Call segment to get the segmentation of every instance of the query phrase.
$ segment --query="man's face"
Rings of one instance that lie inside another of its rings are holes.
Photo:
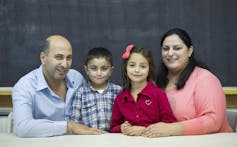
[[[50,48],[48,53],[42,52],[41,55],[41,61],[43,65],[44,77],[45,75],[46,79],[58,80],[63,79],[65,78],[67,73],[71,67],[72,61],[72,49],[70,44],[62,40],[54,40],[50,42]]]

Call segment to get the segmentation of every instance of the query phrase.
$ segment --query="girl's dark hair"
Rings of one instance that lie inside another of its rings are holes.
[[[183,88],[184,87],[186,82],[195,68],[196,66],[208,69],[208,67],[203,63],[195,59],[194,50],[193,52],[190,58],[189,57],[189,62],[185,68],[181,73],[177,83],[176,82],[176,86],[178,90]],[[169,36],[175,34],[182,40],[185,45],[189,48],[192,46],[192,41],[188,33],[185,31],[179,28],[175,28],[170,30],[163,35],[161,40],[160,45],[162,47],[164,40]],[[168,73],[168,69],[167,68],[164,64],[165,63],[161,62],[156,81],[157,86],[161,87],[161,88],[165,89],[168,83],[169,82],[167,77]]]
[[[122,74],[123,86],[124,90],[126,88],[131,88],[130,80],[127,75],[127,67],[128,61],[132,53],[137,53],[142,55],[147,59],[149,66],[149,73],[147,79],[147,81],[150,80],[154,82],[155,80],[155,66],[151,51],[150,51],[147,49],[143,48],[139,48],[134,46],[130,52],[130,56],[126,59],[123,60],[122,67]]]
[[[89,50],[85,61],[85,65],[87,65],[89,61],[95,58],[105,58],[111,65],[112,67],[113,65],[113,60],[111,52],[107,49],[103,47],[97,47],[93,48]]]

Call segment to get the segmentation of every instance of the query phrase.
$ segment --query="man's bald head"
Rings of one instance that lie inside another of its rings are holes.
[[[72,47],[69,41],[64,37],[60,35],[52,35],[48,37],[43,44],[42,51],[43,52],[46,54],[48,54],[50,50],[51,46],[55,45],[56,44],[60,44],[58,45],[62,44],[67,46],[71,48],[72,48]]]

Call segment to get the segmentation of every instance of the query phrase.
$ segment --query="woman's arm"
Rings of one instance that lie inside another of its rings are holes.
[[[149,126],[143,131],[142,136],[147,137],[157,137],[174,136],[183,135],[183,126],[182,122],[171,123],[167,123],[161,122],[159,123],[153,124]]]
[[[193,96],[195,104],[196,118],[191,119],[186,121],[183,121],[184,129],[184,133],[185,135],[198,134],[205,134],[209,133],[218,132],[221,128],[223,124],[225,117],[226,113],[225,108],[226,110],[226,101],[224,93],[221,85],[218,79],[212,75],[208,75],[201,77],[197,82],[194,90],[194,94]]]

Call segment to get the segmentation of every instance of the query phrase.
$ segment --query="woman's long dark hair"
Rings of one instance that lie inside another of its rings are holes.
[[[189,62],[182,72],[181,73],[177,83],[176,82],[176,86],[178,90],[183,88],[184,87],[186,82],[195,68],[196,66],[208,69],[208,67],[203,63],[195,59],[194,50],[193,52],[190,58],[189,57]],[[185,31],[179,28],[175,28],[170,30],[163,35],[160,43],[161,48],[165,39],[165,38],[171,35],[175,34],[183,41],[185,45],[189,48],[192,46],[192,41],[188,33]],[[165,89],[169,81],[167,77],[168,73],[168,69],[167,68],[164,64],[165,63],[161,62],[156,81],[157,86],[161,88]]]

